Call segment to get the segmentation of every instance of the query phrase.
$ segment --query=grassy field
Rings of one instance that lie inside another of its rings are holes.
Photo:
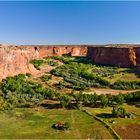
[[[133,81],[137,80],[135,81],[140,80],[140,71],[138,69],[124,68],[118,68],[118,74],[115,74],[111,77],[106,77],[105,79],[109,80],[112,84],[113,83],[118,80],[127,81]]]
[[[87,110],[94,115],[99,117],[100,118],[101,118],[112,126],[117,133],[122,137],[120,138],[127,139],[140,139],[140,133],[139,135],[140,129],[140,108],[135,106],[136,105],[132,105],[124,104],[124,108],[125,107],[127,112],[137,114],[133,116],[135,117],[133,118],[112,118],[108,116],[112,113],[111,112],[112,108],[111,107],[101,108],[86,108],[86,110]],[[113,123],[109,123],[113,120],[115,121],[114,125]]]
[[[87,114],[87,113],[80,110],[66,109],[61,108],[58,100],[55,98],[49,102],[48,98],[44,98],[43,102],[40,107],[36,108],[16,108],[10,111],[0,113],[0,139],[62,139],[115,139],[115,132],[120,135],[121,138],[126,139],[140,139],[140,108],[136,104],[134,105],[123,104],[126,111],[134,114],[134,118],[115,118],[111,117],[111,113],[112,107],[100,108],[83,107],[83,109],[87,111],[93,115]],[[49,88],[62,94],[65,93],[71,93],[72,91],[78,94],[80,90],[71,88],[66,86],[61,88],[54,86],[65,80],[66,84],[70,84],[70,81],[66,81],[63,76],[57,76],[51,73],[51,70],[57,68],[58,65],[65,65],[65,62],[73,61],[82,63],[81,66],[76,63],[77,67],[69,65],[67,69],[68,74],[72,72],[73,68],[76,68],[75,72],[81,70],[81,68],[87,72],[87,71],[91,74],[93,73],[101,78],[103,77],[104,79],[109,81],[111,84],[118,80],[131,81],[140,80],[140,74],[139,70],[134,69],[98,66],[85,63],[85,59],[69,58],[66,57],[64,62],[57,60],[47,58],[42,61],[34,61],[36,67],[38,68],[39,72],[37,75],[33,75],[29,77],[25,76],[28,80],[41,84],[43,88]],[[106,93],[117,94],[120,92],[124,93],[136,91],[134,89],[130,90],[119,90],[113,89],[109,86],[103,87],[90,86],[83,90],[86,93],[95,92],[98,94],[104,94]],[[28,93],[38,93],[45,94],[48,92],[43,92],[42,88],[34,85],[34,89],[29,82],[27,82],[25,87],[25,81],[19,80],[23,83],[21,85],[22,89],[18,88],[16,89],[20,89],[22,95],[27,92],[26,89],[28,89]],[[52,128],[53,123],[54,124],[58,122],[66,122],[70,123],[70,128],[67,130],[57,130]],[[112,127],[116,132],[110,131],[109,127],[105,127],[105,123],[103,123],[95,117],[100,118]],[[51,78],[47,80],[42,80],[42,75],[51,75]],[[86,79],[79,77],[77,77],[77,82],[81,78],[85,83]],[[92,80],[96,82],[103,80],[97,78]],[[19,87],[15,81],[15,87]],[[69,80],[76,77],[69,77]],[[19,90],[13,93],[19,93]],[[13,80],[10,84],[13,85]],[[116,123],[111,123],[112,120]],[[80,76],[77,74],[76,76]],[[5,94],[5,90],[3,93]],[[65,68],[64,73],[65,75]],[[17,81],[17,79],[14,80]]]
[[[1,113],[0,116],[0,138],[3,139],[13,138],[15,139],[36,138],[49,138],[53,139],[55,138],[60,139],[64,139],[68,138],[75,139],[81,138],[85,139],[89,138],[100,139],[113,139],[113,137],[104,125],[103,125],[98,121],[94,119],[94,118],[79,110],[75,110],[55,109],[46,109],[42,107],[43,108],[39,108],[39,111],[34,111],[36,110],[32,108],[16,109],[13,111],[5,113]],[[56,130],[50,127],[55,123],[58,122],[68,122],[70,123],[70,127],[69,129],[64,131],[60,130]]]

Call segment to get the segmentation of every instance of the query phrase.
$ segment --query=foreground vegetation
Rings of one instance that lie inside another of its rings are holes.
[[[140,91],[130,92],[132,93],[114,95],[110,94],[103,94],[99,95],[95,93],[93,94],[84,94],[91,88],[109,88],[126,90],[127,89],[140,89],[140,81],[137,79],[128,81],[120,79],[115,81],[113,80],[119,75],[125,75],[124,69],[115,67],[99,66],[95,65],[90,59],[79,57],[62,56],[60,57],[54,56],[56,57],[45,57],[44,59],[36,60],[32,60],[31,62],[37,70],[41,71],[42,67],[50,67],[50,71],[45,72],[39,77],[35,78],[30,74],[21,74],[3,79],[0,84],[0,109],[1,113],[0,118],[0,129],[1,133],[0,138],[76,138],[74,139],[80,138],[87,139],[85,138],[100,139],[109,139],[116,138],[114,139],[128,138],[123,136],[120,130],[121,124],[128,125],[130,121],[139,128],[140,114],[138,106],[140,102]],[[61,92],[62,89],[73,89],[65,92]],[[60,81],[52,79],[57,76]],[[14,122],[19,119],[18,123]],[[133,110],[130,109],[132,105]],[[132,119],[130,115],[134,116]]]
[[[20,74],[13,77],[8,77],[1,82],[0,108],[0,110],[6,113],[1,113],[0,120],[2,125],[0,125],[0,130],[2,134],[0,137],[3,138],[59,138],[92,138],[96,139],[115,138],[119,138],[114,132],[107,129],[105,124],[103,124],[99,120],[89,115],[82,111],[85,107],[88,112],[89,109],[96,108],[96,110],[109,107],[112,112],[110,115],[112,118],[121,117],[125,117],[128,113],[122,103],[132,104],[140,101],[140,91],[137,92],[126,94],[113,95],[109,94],[105,95],[103,94],[101,95],[93,94],[73,93],[62,94],[57,91],[50,89],[45,88],[41,85],[37,83],[30,80],[31,74],[22,75],[24,74]],[[52,125],[59,122],[63,123],[63,121],[70,124],[68,128],[62,132],[57,132],[57,130],[53,129]],[[113,109],[117,106],[122,109],[117,110],[113,114]],[[14,123],[14,120],[18,121],[18,118],[20,123]],[[102,118],[105,115],[101,115]],[[77,131],[74,133],[73,135],[73,131]],[[62,113],[61,115],[58,113]]]
[[[38,139],[44,138],[51,139],[79,139],[77,138],[84,139],[88,139],[86,138],[95,139],[113,139],[113,136],[108,131],[106,127],[101,124],[101,123],[94,119],[90,116],[78,110],[74,110],[56,109],[51,109],[37,108],[40,110],[36,111],[32,108],[25,108],[23,109],[15,109],[14,111],[5,113],[4,114],[0,114],[0,129],[1,135],[0,133],[0,138],[5,139],[3,138],[26,139],[30,139],[28,138],[35,139],[33,138]],[[65,122],[63,121],[69,122],[70,126],[68,130],[63,131],[59,130],[56,130],[52,128],[52,124],[54,124],[58,122]]]
[[[11,109],[15,107],[28,106],[39,106],[43,100],[47,99],[60,101],[60,104],[64,107],[69,107],[73,102],[73,106],[74,106],[79,109],[79,105],[92,106],[98,106],[102,107],[118,105],[122,105],[124,102],[129,103],[133,102],[140,101],[140,91],[135,92],[126,94],[110,95],[112,94],[103,95],[105,94],[100,95],[94,94],[83,94],[81,91],[79,94],[71,93],[64,94],[60,94],[59,91],[55,91],[51,89],[47,88],[47,89],[43,87],[43,86],[39,84],[29,80],[29,74],[23,75],[24,74],[20,74],[13,77],[8,77],[1,82],[1,88],[0,101],[1,99],[0,106],[0,110],[6,110]]]
[[[117,117],[113,117],[112,114],[112,109],[111,107],[101,108],[88,108],[90,107],[83,108],[92,114],[94,116],[95,116],[99,117],[102,121],[106,123],[117,132],[118,135],[123,139],[139,139],[140,137],[139,133],[140,129],[140,110],[138,106],[136,106],[137,103],[132,104],[134,105],[130,104],[131,105],[127,104],[124,104],[123,107],[127,110],[125,111],[130,113],[128,114],[130,114],[128,118]]]

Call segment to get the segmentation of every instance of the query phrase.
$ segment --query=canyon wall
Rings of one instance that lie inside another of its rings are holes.
[[[15,74],[24,73],[28,73],[37,74],[38,72],[30,62],[31,59],[38,59],[42,58],[46,56],[60,56],[64,54],[69,54],[73,56],[86,56],[87,52],[87,47],[85,46],[47,46],[24,46],[0,45],[0,80],[8,76],[17,75]]]
[[[133,48],[135,47],[104,47],[100,46],[102,47],[89,47],[88,49],[87,56],[91,58],[92,58],[93,61],[98,64],[109,65],[114,66],[129,67],[133,67],[137,66],[137,65],[139,62],[138,63],[136,62],[138,57],[139,57],[140,50],[139,52],[137,51],[137,57],[136,55],[136,51],[137,49]]]
[[[116,66],[129,67],[135,67],[140,68],[140,46],[129,45],[125,46],[98,46],[92,45],[94,46],[82,45],[40,45],[24,46],[4,45],[0,45],[0,80],[8,76],[10,76],[21,73],[28,73],[37,74],[38,72],[30,62],[31,59],[38,59],[42,58],[46,56],[60,56],[64,54],[69,54],[72,56],[81,56],[90,57],[95,63],[100,64]]]

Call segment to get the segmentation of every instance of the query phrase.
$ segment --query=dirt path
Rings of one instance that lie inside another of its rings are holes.
[[[75,134],[78,138],[82,138],[81,135],[80,131],[76,128],[74,115],[74,111],[72,109],[71,113],[71,117],[73,126],[77,129],[75,129]]]
[[[140,90],[122,90],[108,89],[104,89],[100,88],[102,89],[98,88],[94,88],[89,91],[85,91],[84,93],[87,94],[94,94],[96,92],[98,95],[103,94],[110,94],[108,93],[112,94],[116,95],[114,94],[119,94],[120,93],[125,94],[129,92],[133,92],[138,91]]]

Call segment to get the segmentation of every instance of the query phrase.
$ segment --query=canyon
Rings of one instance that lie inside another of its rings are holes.
[[[82,56],[87,57],[92,59],[94,63],[106,65],[117,66],[125,67],[140,68],[140,45],[18,45],[5,45],[1,44],[0,47],[0,80],[7,77],[8,76],[12,76],[21,73],[28,73],[37,74],[38,72],[30,62],[30,60],[35,59],[40,59],[47,56],[61,56],[64,54],[68,54],[72,56]]]

